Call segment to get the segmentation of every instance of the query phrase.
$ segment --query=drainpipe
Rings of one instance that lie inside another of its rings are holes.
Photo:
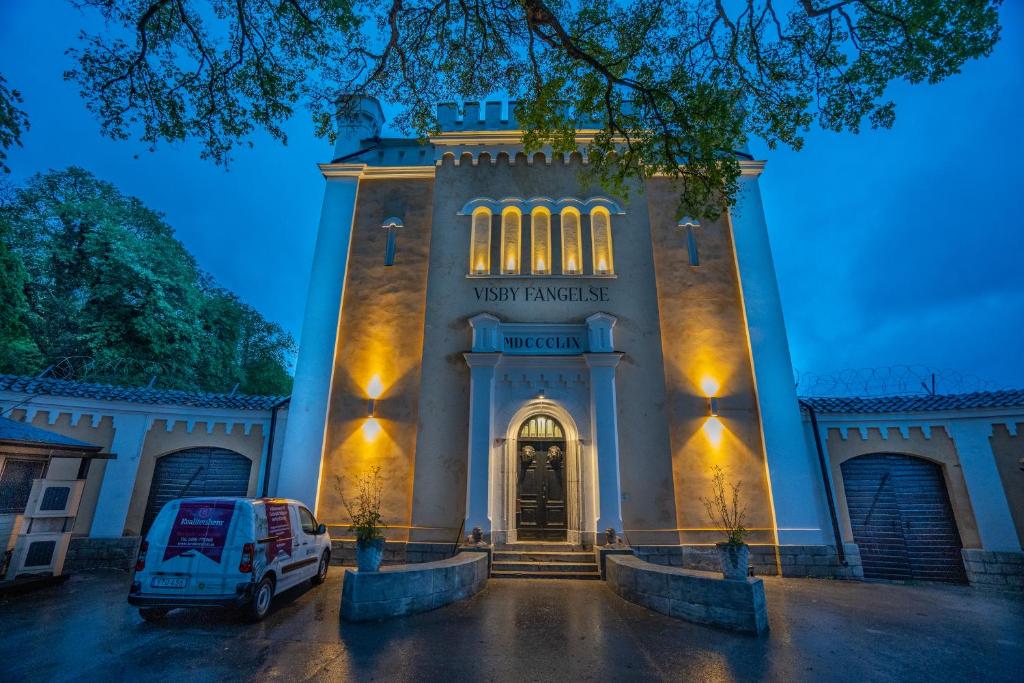
[[[268,436],[267,454],[261,494],[264,498],[268,495],[270,475],[271,475],[271,463],[272,459],[276,428],[278,410],[285,405],[290,402],[290,395],[275,403],[271,408],[271,418]]]
[[[832,489],[822,443],[815,409],[811,404],[799,398],[798,403],[808,411],[814,435],[815,443],[830,515],[838,559],[842,565],[846,565],[845,551],[839,527]]]

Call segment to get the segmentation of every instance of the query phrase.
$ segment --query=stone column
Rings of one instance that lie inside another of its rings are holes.
[[[359,181],[359,172],[347,171],[325,171],[326,185],[311,272],[292,395],[275,495],[299,500],[315,511],[318,502],[319,480],[337,337]],[[359,150],[364,139],[379,136],[383,120],[380,105],[372,98],[362,98],[343,111],[345,117],[339,119],[335,159],[343,162],[347,155]]]
[[[947,427],[950,436],[954,440],[977,524],[983,551],[1021,552],[1021,547],[991,446],[992,424],[987,420],[967,420],[950,422]]]
[[[830,533],[820,471],[804,438],[784,320],[757,177],[761,168],[755,165],[744,169],[739,181],[739,195],[730,215],[739,278],[748,331],[752,362],[779,543],[783,545],[823,545],[835,543]]]
[[[489,512],[490,457],[492,440],[492,411],[495,368],[503,354],[490,352],[463,354],[471,370],[467,480],[467,487],[465,533],[469,533],[476,526],[483,530],[485,538],[490,542],[491,524]]]
[[[148,416],[144,414],[114,414],[113,419],[114,435],[110,450],[117,458],[107,461],[89,536],[96,538],[119,538],[123,536],[128,511],[135,487],[137,473],[149,424]],[[142,530],[132,530],[138,533]]]
[[[621,533],[623,529],[621,510],[621,489],[619,463],[619,442],[617,424],[617,406],[615,382],[616,368],[621,358],[622,353],[585,353],[585,359],[590,371],[591,422],[593,447],[596,451],[599,513],[597,524],[597,538],[600,543],[606,529],[612,528]]]

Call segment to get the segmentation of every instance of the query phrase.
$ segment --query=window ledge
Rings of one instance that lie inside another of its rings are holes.
[[[617,279],[617,274],[576,274],[572,275],[566,274],[551,274],[547,275],[535,274],[494,274],[486,273],[482,274],[470,273],[465,276],[468,279],[501,279],[506,280],[517,279],[540,280],[552,279],[565,280],[577,280],[598,279],[602,280]]]

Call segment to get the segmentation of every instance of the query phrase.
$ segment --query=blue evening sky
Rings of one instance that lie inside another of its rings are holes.
[[[1024,190],[1016,164],[1024,153],[1020,113],[1024,104],[1024,3],[1011,0],[1002,9],[1003,39],[989,59],[969,63],[962,73],[936,86],[897,84],[891,92],[898,106],[895,128],[853,135],[811,131],[802,152],[751,145],[756,155],[769,159],[762,186],[794,363],[800,372],[827,374],[850,368],[920,365],[952,370],[1002,386],[1024,387]],[[161,146],[154,154],[136,141],[116,142],[100,137],[98,127],[62,73],[71,64],[63,50],[74,45],[83,17],[64,0],[0,1],[0,72],[23,94],[32,125],[20,148],[9,152],[10,181],[17,184],[36,172],[78,164],[162,212],[205,271],[299,338],[323,184],[314,162],[330,160],[330,145],[315,138],[303,112],[292,122],[287,148],[258,135],[255,149],[240,151],[228,172],[200,159],[196,145]]]

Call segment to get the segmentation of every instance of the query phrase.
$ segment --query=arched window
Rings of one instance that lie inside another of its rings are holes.
[[[610,215],[607,210],[602,207],[596,207],[591,212],[591,225],[594,273],[598,275],[610,275],[614,273]]]
[[[519,434],[519,439],[524,440],[565,440],[564,432],[559,422],[549,415],[536,415],[529,418],[522,424]]]
[[[491,213],[489,209],[481,207],[475,210],[472,215],[471,243],[470,256],[470,272],[475,275],[482,275],[490,273],[491,227]]]
[[[521,215],[519,209],[512,207],[507,207],[502,211],[501,264],[501,273],[514,275],[520,273]]]
[[[580,233],[580,214],[575,208],[564,208],[561,215],[562,263],[562,274],[577,275],[582,273],[582,247]]]
[[[549,274],[551,270],[551,239],[550,212],[544,208],[535,208],[531,214],[531,235],[532,255],[531,270],[533,274]]]

